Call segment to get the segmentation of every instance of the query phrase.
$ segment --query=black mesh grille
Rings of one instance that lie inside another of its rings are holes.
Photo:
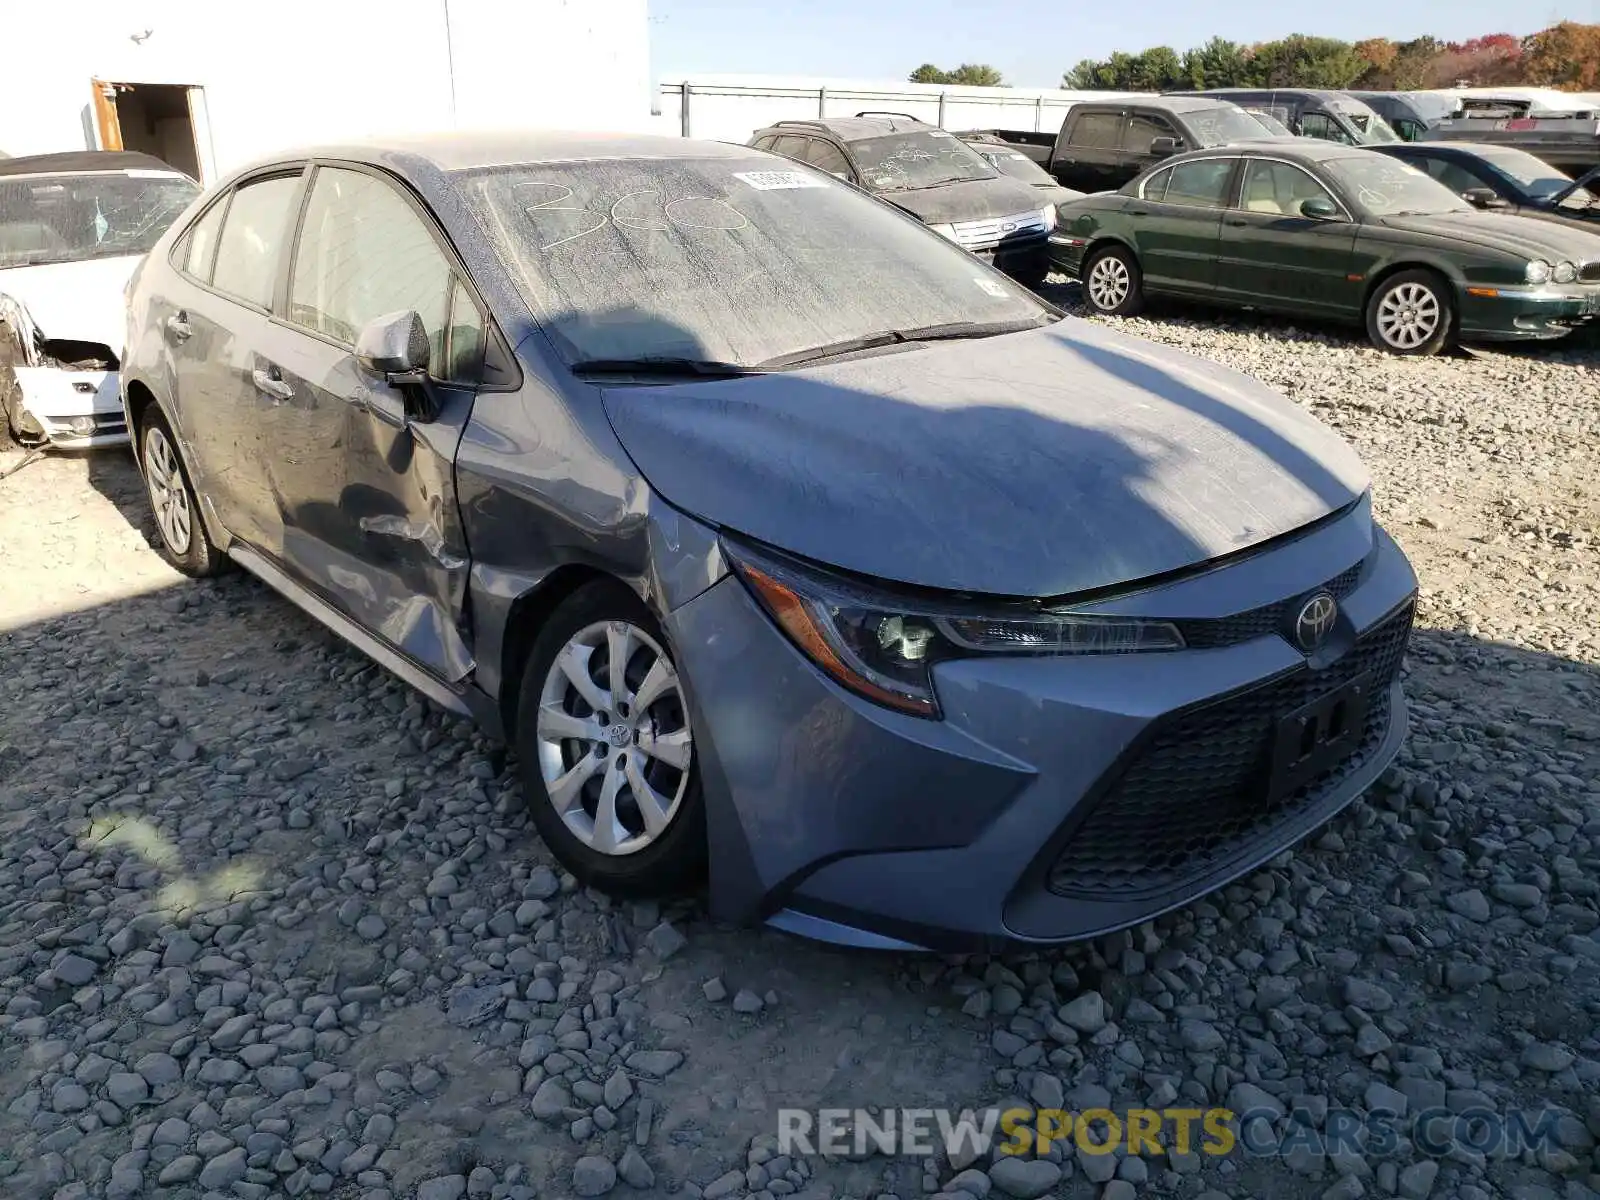
[[[1582,263],[1579,269],[1579,279],[1584,282],[1600,282],[1600,261]]]
[[[1283,819],[1308,808],[1371,757],[1381,744],[1391,719],[1388,685],[1398,676],[1414,616],[1410,602],[1367,632],[1341,660],[1321,672],[1302,667],[1273,681],[1175,716],[1157,729],[1125,771],[1082,820],[1049,871],[1048,888],[1058,894],[1121,898],[1174,890],[1239,854]],[[1280,720],[1322,695],[1369,672],[1373,679],[1372,698],[1359,744],[1346,759],[1288,795],[1270,795],[1268,777],[1272,738]]]
[[[1176,622],[1190,648],[1214,648],[1232,645],[1283,630],[1288,622],[1291,607],[1299,602],[1299,598],[1290,598],[1225,618],[1181,621]],[[1337,599],[1342,601],[1355,587],[1363,564],[1358,563],[1322,586]]]

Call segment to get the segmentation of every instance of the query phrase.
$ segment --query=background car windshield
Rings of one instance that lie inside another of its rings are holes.
[[[1373,152],[1362,152],[1361,156],[1326,160],[1322,166],[1346,195],[1370,216],[1418,215],[1451,212],[1477,212],[1474,208],[1445,186],[1417,168]]]
[[[1361,142],[1368,144],[1395,143],[1401,140],[1398,134],[1377,112],[1362,102],[1351,98],[1342,98],[1331,101],[1329,107],[1350,123],[1359,133]]]
[[[1247,109],[1247,114],[1263,127],[1267,134],[1274,137],[1291,137],[1295,136],[1288,126],[1271,114],[1261,110],[1253,109]]]
[[[694,358],[751,366],[771,358],[872,333],[945,323],[1043,321],[1050,313],[1023,288],[996,274],[945,239],[825,174],[763,156],[719,158],[612,159],[487,169],[459,175],[463,193],[544,327],[567,361],[649,357]]]
[[[1199,145],[1207,147],[1222,145],[1242,140],[1255,140],[1267,136],[1268,131],[1261,121],[1239,107],[1230,103],[1183,113],[1182,120],[1200,138]]]
[[[943,131],[918,131],[864,139],[849,143],[849,149],[859,166],[863,183],[870,191],[884,192],[923,188],[951,182],[995,178],[997,173],[995,168],[954,136]]]
[[[146,253],[199,192],[198,186],[183,176],[138,172],[23,176],[0,180],[0,268],[76,261],[92,258]]]
[[[986,150],[979,152],[1003,174],[1026,184],[1037,186],[1050,186],[1057,182],[1036,161],[1021,153],[1002,149]]]
[[[1495,148],[1481,151],[1481,158],[1490,169],[1511,182],[1519,189],[1538,199],[1548,199],[1571,186],[1572,180],[1569,176],[1532,155],[1522,151],[1508,148]],[[1588,204],[1593,198],[1587,189],[1575,189],[1567,203]]]

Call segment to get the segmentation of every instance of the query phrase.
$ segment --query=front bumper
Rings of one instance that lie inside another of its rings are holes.
[[[1600,320],[1600,284],[1551,285],[1522,287],[1468,287],[1461,298],[1460,337],[1468,341],[1543,340],[1563,337],[1577,327]]]
[[[975,255],[1009,275],[1022,280],[1040,278],[1048,272],[1050,264],[1048,242],[1043,236],[991,248],[972,251]]]
[[[123,445],[129,441],[124,410],[119,396],[119,372],[65,370],[55,367],[18,367],[14,371],[22,394],[22,408],[53,446],[84,449]]]
[[[1047,242],[1049,258],[1052,268],[1075,278],[1079,277],[1084,253],[1088,244],[1088,239],[1073,234],[1065,230],[1058,230],[1050,235]]]
[[[1119,657],[972,659],[945,663],[935,673],[946,718],[926,721],[881,709],[836,687],[794,649],[732,576],[672,613],[668,625],[689,690],[708,817],[713,913],[858,945],[965,951],[1075,940],[1122,928],[1180,906],[1259,866],[1332,816],[1373,782],[1398,751],[1406,722],[1398,675],[1417,581],[1401,551],[1374,526],[1366,502],[1306,535],[1198,576],[1104,604],[1104,610],[1179,619],[1197,631],[1187,651]],[[1375,681],[1362,735],[1350,757],[1300,789],[1273,799],[1258,785],[1276,722],[1309,700],[1364,673]],[[1327,584],[1341,597],[1342,616],[1321,657],[1308,660],[1256,608],[1262,597],[1293,601]]]

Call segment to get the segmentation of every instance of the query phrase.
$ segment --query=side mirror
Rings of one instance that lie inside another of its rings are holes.
[[[439,405],[428,371],[430,352],[428,335],[419,314],[415,311],[408,310],[386,314],[373,319],[358,334],[354,354],[362,371],[400,389],[405,398],[405,412],[408,419],[426,423],[438,419]]]
[[[1154,138],[1150,144],[1149,152],[1153,157],[1162,158],[1170,156],[1177,153],[1181,147],[1179,139],[1168,136]]]
[[[1467,189],[1461,193],[1463,199],[1475,207],[1482,209],[1508,208],[1506,203],[1493,189],[1486,187],[1476,187]]]
[[[1323,221],[1337,221],[1340,217],[1339,210],[1332,200],[1325,197],[1313,197],[1300,202],[1299,211],[1302,216],[1312,220]]]

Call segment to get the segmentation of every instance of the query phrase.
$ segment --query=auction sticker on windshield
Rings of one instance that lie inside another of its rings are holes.
[[[999,298],[1009,298],[1009,293],[1004,287],[992,280],[975,277],[974,282],[989,295]]]
[[[827,188],[826,183],[805,173],[784,171],[757,171],[753,172],[735,172],[733,177],[758,190],[787,190],[809,188]]]

